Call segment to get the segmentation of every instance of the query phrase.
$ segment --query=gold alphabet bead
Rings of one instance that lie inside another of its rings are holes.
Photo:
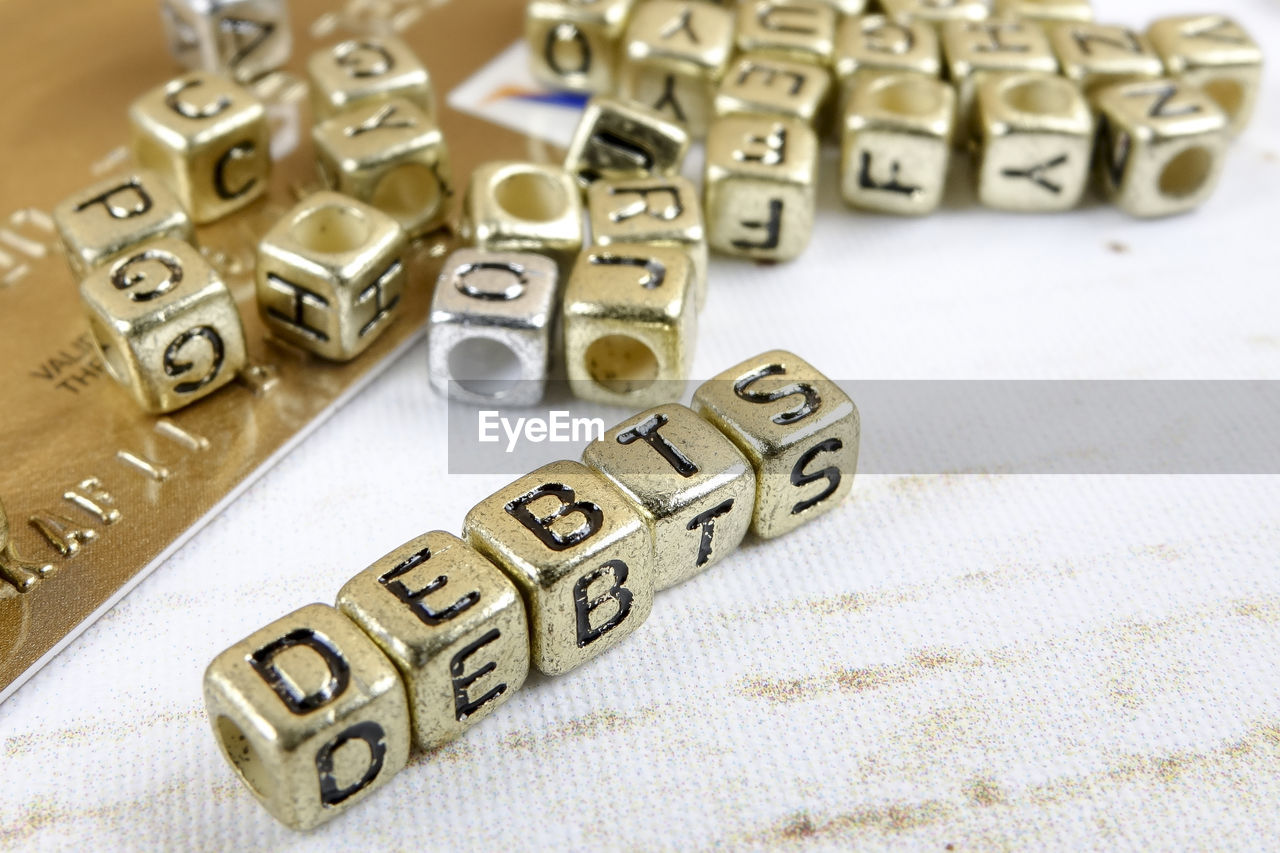
[[[825,123],[832,84],[831,72],[827,68],[804,62],[785,59],[763,54],[746,54],[735,60],[722,80],[715,99],[715,115],[720,116],[741,114],[754,115],[776,115],[796,118],[818,129]]]
[[[957,20],[967,20],[976,21],[985,19],[988,15],[988,8],[986,0],[880,0],[880,6],[885,14],[901,23],[917,20],[936,26],[948,21]]]
[[[800,254],[810,241],[815,207],[819,147],[814,130],[800,120],[781,117],[729,116],[716,119],[707,136],[704,193],[709,246],[727,254],[776,261],[790,260]]]
[[[803,60],[827,66],[832,63],[838,15],[832,5],[822,0],[742,0],[738,7],[736,44],[739,51]]]
[[[1076,85],[1060,76],[1044,74],[1009,74],[986,78],[979,87],[976,98],[977,194],[981,203],[991,207],[1019,211],[1060,211],[1076,207],[1087,185],[1094,139],[1094,120],[1088,104]]]
[[[1194,15],[1163,18],[1152,23],[1148,30],[1148,38],[1163,61],[1167,74],[1197,86],[1210,96],[1228,116],[1230,134],[1237,134],[1246,127],[1252,115],[1260,86],[1263,57],[1261,49],[1240,24],[1224,15]]]
[[[763,538],[778,537],[836,506],[850,489],[857,462],[860,435],[859,414],[851,399],[835,384],[802,359],[786,351],[777,350],[761,354],[727,370],[700,386],[694,395],[692,408],[727,435],[750,460],[756,475],[756,498],[752,529]]]
[[[386,555],[343,585],[336,606],[370,637],[399,670],[407,689],[414,741],[420,749],[434,749],[454,739],[505,703],[522,685],[529,669],[529,631],[520,592],[498,568],[452,534],[436,531],[414,539]]]
[[[843,18],[837,29],[834,59],[835,74],[839,89],[836,116],[843,116],[855,88],[863,79],[883,73],[914,73],[937,78],[941,73],[941,52],[936,28],[926,22],[917,20],[897,21],[883,14]]]
[[[168,82],[138,98],[129,109],[133,153],[140,166],[163,177],[197,224],[212,222],[246,206],[266,192],[270,168],[269,136],[264,105],[254,96],[225,77],[206,72],[192,72]]]
[[[1035,22],[1014,18],[977,21],[957,20],[944,22],[941,27],[941,41],[948,74],[957,91],[956,116],[956,144],[964,144],[971,134],[974,93],[983,80],[994,74],[1018,72],[1041,72],[1053,75],[1058,69],[1058,62],[1043,28]]]
[[[537,81],[550,88],[600,94],[612,91],[615,86],[615,72],[621,41],[635,0],[531,0],[526,4],[525,35],[529,49],[532,74]]]
[[[584,187],[603,178],[638,178],[650,175],[674,175],[680,171],[689,147],[689,135],[683,126],[667,119],[662,115],[638,104],[609,97],[597,96],[588,101],[566,154],[565,167]]]
[[[693,264],[693,284],[696,306],[701,310],[706,295],[708,254],[700,199],[695,184],[681,176],[598,181],[587,190],[587,205],[593,244],[605,248],[624,243],[682,247],[686,250]]]
[[[936,209],[944,196],[956,100],[954,89],[938,79],[911,72],[885,73],[863,78],[853,90],[844,118],[841,164],[843,197],[850,206],[868,210],[905,215],[924,215]]]
[[[1104,189],[1113,202],[1133,216],[1146,217],[1173,215],[1199,206],[1212,192],[1218,180],[1227,145],[1227,117],[1212,99],[1198,88],[1178,80],[1166,78],[1107,87],[1096,94],[1093,104],[1099,115],[1099,137],[1096,161]]]
[[[496,161],[480,165],[472,173],[464,200],[461,227],[462,236],[477,248],[494,251],[531,252],[546,254],[565,266],[583,246],[582,204],[578,185],[566,170],[557,166],[513,161]]]
[[[144,243],[95,270],[80,282],[80,293],[92,334],[107,370],[147,412],[170,412],[200,399],[231,381],[246,362],[246,349],[240,317],[230,291],[198,251],[180,240],[161,239]]]
[[[1089,0],[995,0],[995,13],[997,17],[1018,17],[1041,22],[1087,22],[1092,20],[1094,14]]]
[[[709,568],[738,546],[750,525],[756,492],[754,471],[742,452],[717,429],[686,407],[673,402],[644,412],[623,422],[586,447],[582,462],[611,482],[640,514],[653,535],[657,590],[667,589]]]
[[[429,72],[410,48],[398,38],[385,35],[365,35],[313,53],[307,65],[313,117],[318,122],[361,103],[384,101],[394,98],[403,98],[413,103],[434,121],[436,113],[435,100]]]
[[[68,197],[53,210],[53,219],[71,269],[76,278],[80,279],[105,262],[143,242],[166,237],[191,242],[194,235],[191,221],[178,199],[153,172],[137,171],[127,175],[100,181]]]
[[[415,104],[402,98],[360,103],[317,125],[312,131],[319,169],[329,187],[367,203],[393,217],[410,236],[418,236],[442,225],[448,216],[452,178],[447,148],[438,125]]]
[[[273,335],[329,360],[348,361],[363,352],[401,312],[401,300],[407,277],[402,257],[408,240],[396,221],[372,207],[341,194],[323,191],[304,199],[281,218],[259,242],[256,275],[256,289],[259,314]]]
[[[530,622],[532,663],[544,674],[563,674],[615,646],[647,619],[653,603],[654,561],[651,537],[640,516],[607,481],[577,462],[554,462],[519,479],[480,502],[466,514],[464,529],[467,542],[498,565],[518,585],[524,597]]]
[[[733,47],[733,14],[712,4],[674,0],[648,0],[635,8],[625,34],[626,58],[619,70],[619,92],[684,125],[694,137],[704,136],[711,113],[715,89],[729,61]]]
[[[693,264],[684,248],[622,243],[583,250],[570,274],[563,301],[563,328],[567,376],[572,392],[584,399],[620,405],[650,405],[678,397],[691,365],[697,322]]]
[[[269,812],[288,827],[299,830],[315,827],[358,803],[400,771],[406,765],[410,744],[410,721],[404,686],[395,667],[350,619],[326,605],[312,603],[266,626],[219,654],[204,673],[204,700],[213,732],[232,768]]]
[[[1088,22],[1047,24],[1048,37],[1059,61],[1061,74],[1074,82],[1089,96],[1101,88],[1118,83],[1160,77],[1164,72],[1163,65],[1146,36],[1125,27]]]
[[[238,81],[248,82],[282,66],[288,61],[293,44],[286,0],[163,0],[161,11],[171,54],[187,69],[225,72]]]

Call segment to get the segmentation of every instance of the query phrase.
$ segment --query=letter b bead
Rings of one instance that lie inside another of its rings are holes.
[[[295,830],[310,829],[346,810],[397,774],[406,764],[410,742],[410,722],[404,686],[395,667],[347,617],[325,605],[313,603],[257,631],[217,656],[204,674],[204,696],[210,722],[224,754],[243,781],[274,817]]]

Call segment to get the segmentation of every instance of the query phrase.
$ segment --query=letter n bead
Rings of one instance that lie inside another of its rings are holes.
[[[755,533],[765,539],[779,536],[834,508],[849,491],[856,470],[860,433],[859,415],[854,403],[839,387],[806,362],[787,351],[775,350],[747,360],[706,382],[694,393],[693,408],[728,436],[749,459],[755,470],[757,487],[753,523]]]
[[[607,481],[577,462],[563,461],[547,465],[513,482],[470,509],[463,524],[467,542],[498,565],[522,590],[530,619],[532,661],[539,670],[551,676],[567,672],[616,645],[646,619],[652,607],[655,568],[650,533],[639,515]]]
[[[407,686],[415,743],[421,749],[434,749],[454,739],[509,699],[524,682],[529,666],[528,624],[519,591],[499,569],[453,535],[436,530],[400,546],[346,583],[338,595],[338,608],[369,635],[400,671]]]
[[[404,768],[410,747],[410,719],[404,686],[395,667],[352,621],[328,605],[311,604],[264,627],[217,656],[204,674],[204,698],[210,722],[226,757],[240,777],[273,816],[293,829],[310,829],[347,810]]]

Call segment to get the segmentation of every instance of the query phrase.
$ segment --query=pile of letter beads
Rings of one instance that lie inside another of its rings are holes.
[[[564,674],[618,644],[644,622],[659,591],[695,576],[734,551],[750,527],[763,538],[781,535],[835,507],[850,488],[857,464],[860,419],[850,398],[808,363],[786,351],[771,351],[747,360],[700,386],[690,408],[668,401],[627,419],[587,446],[581,461],[553,462],[503,487],[467,512],[462,538],[435,530],[392,551],[342,586],[335,607],[311,604],[255,632],[216,657],[205,674],[205,700],[214,734],[238,775],[275,817],[296,830],[316,826],[358,802],[405,767],[410,748],[434,749],[457,737],[505,703],[523,684],[531,666],[548,675]],[[476,287],[505,286],[480,272]],[[458,259],[458,266],[478,264],[473,254]],[[529,262],[512,253],[510,265]]]

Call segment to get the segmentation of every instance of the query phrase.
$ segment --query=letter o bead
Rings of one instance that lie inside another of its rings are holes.
[[[523,683],[529,669],[529,636],[523,601],[513,583],[496,567],[455,536],[437,530],[414,539],[386,555],[346,583],[338,595],[337,606],[372,639],[400,671],[407,686],[415,745],[422,749],[434,749],[454,739],[506,702]]]
[[[539,670],[549,675],[564,674],[613,647],[643,623],[651,611],[654,587],[654,559],[650,534],[639,515],[606,480],[579,463],[560,460],[520,478],[479,503],[468,512],[464,524],[466,542],[497,564],[517,585],[524,596],[530,623],[532,661]]]
[[[529,48],[531,73],[540,83],[553,89],[602,94],[613,91],[620,44],[635,0],[531,0],[526,4],[525,33]]]
[[[837,385],[794,354],[775,349],[738,364],[701,385],[694,394],[693,408],[729,437],[751,462],[756,474],[756,498],[753,520],[753,531],[763,539],[782,535],[835,507],[850,490],[857,463],[860,434],[859,414],[853,402]]]
[[[348,617],[323,604],[311,604],[268,625],[216,656],[204,675],[204,697],[210,723],[228,761],[246,785],[273,816],[294,830],[311,829],[355,805],[401,770],[407,762],[410,744],[410,719],[404,686],[395,667]]]

